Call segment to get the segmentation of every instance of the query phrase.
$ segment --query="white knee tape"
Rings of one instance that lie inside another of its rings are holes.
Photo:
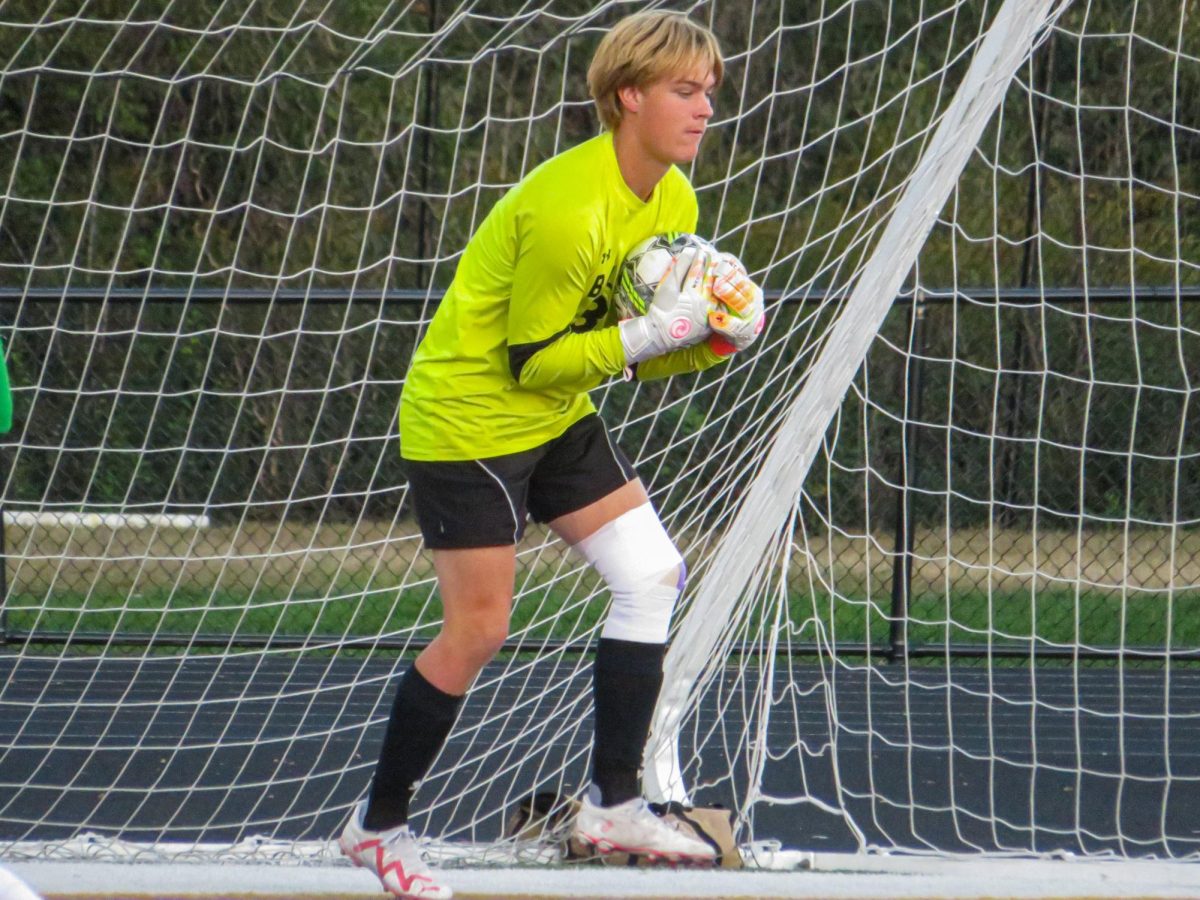
[[[603,577],[611,593],[612,605],[602,631],[602,637],[646,643],[665,643],[675,602],[682,589],[685,569],[683,559],[667,534],[651,504],[647,503],[621,515],[575,545],[589,562]]]

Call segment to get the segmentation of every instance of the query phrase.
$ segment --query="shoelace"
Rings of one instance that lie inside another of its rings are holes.
[[[398,845],[405,843],[413,844],[413,838],[410,831],[402,827],[396,829],[393,834],[387,837],[383,840],[384,845],[389,849],[400,849]]]
[[[676,832],[681,832],[679,821],[658,816],[650,809],[648,803],[643,799],[641,799],[637,808],[637,813],[639,818],[649,817],[660,824]]]

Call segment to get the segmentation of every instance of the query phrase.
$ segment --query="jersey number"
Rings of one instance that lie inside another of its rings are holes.
[[[591,302],[591,306],[581,315],[580,320],[573,324],[571,328],[573,332],[580,333],[592,330],[602,321],[608,310],[608,301],[604,294],[604,290],[606,279],[604,275],[600,274],[596,278],[588,292],[587,299]]]

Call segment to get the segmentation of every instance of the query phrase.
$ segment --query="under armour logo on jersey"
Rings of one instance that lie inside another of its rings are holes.
[[[608,262],[612,255],[612,251],[609,249],[605,249],[602,254],[600,261],[602,264]]]

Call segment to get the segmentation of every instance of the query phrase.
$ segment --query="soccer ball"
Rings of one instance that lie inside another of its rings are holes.
[[[670,271],[677,256],[691,247],[715,254],[715,248],[707,241],[693,234],[674,232],[669,232],[644,239],[631,249],[622,263],[613,296],[614,305],[619,321],[644,314],[652,300],[656,289]]]

